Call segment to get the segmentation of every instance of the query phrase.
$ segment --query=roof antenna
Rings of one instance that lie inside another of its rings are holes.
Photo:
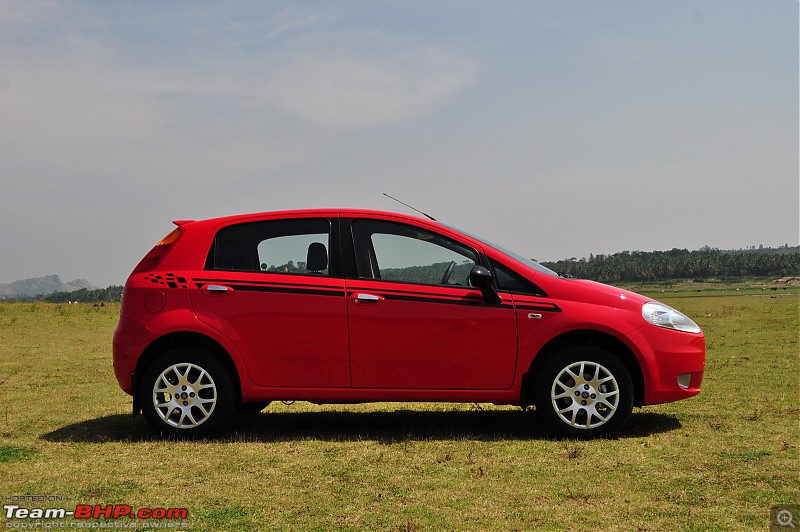
[[[429,219],[433,221],[436,221],[436,219],[430,215],[422,211],[417,209],[406,203],[401,201],[400,200],[389,195],[384,192],[383,195],[388,197],[393,200],[419,213],[423,215]]]

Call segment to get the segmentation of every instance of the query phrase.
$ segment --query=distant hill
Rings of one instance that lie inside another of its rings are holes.
[[[47,276],[15,281],[8,284],[4,284],[0,283],[0,297],[7,298],[15,298],[21,296],[31,296],[61,292],[71,292],[83,289],[92,290],[98,289],[83,278],[68,282],[62,282],[58,275],[49,275]]]

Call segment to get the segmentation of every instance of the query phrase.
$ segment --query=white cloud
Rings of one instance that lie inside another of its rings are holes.
[[[0,51],[0,120],[0,152],[6,168],[67,176],[109,174],[147,180],[178,168],[194,180],[211,179],[230,167],[232,160],[256,170],[290,165],[310,156],[301,146],[324,136],[410,121],[432,112],[470,84],[476,76],[476,67],[465,57],[432,42],[407,43],[381,32],[370,32],[352,28],[329,34],[330,16],[303,16],[295,11],[284,11],[258,32],[251,29],[225,34],[226,47],[241,45],[250,52],[218,55],[215,49],[201,50],[184,67],[132,63],[117,42],[74,27],[56,29],[57,17],[49,17],[54,30],[49,47],[28,46],[21,55],[8,48]],[[258,34],[266,41],[251,49]],[[274,38],[281,42],[272,46],[264,43]]]

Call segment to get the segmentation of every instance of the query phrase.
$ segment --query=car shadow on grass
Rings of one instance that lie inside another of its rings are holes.
[[[226,431],[206,439],[215,442],[280,442],[306,440],[345,441],[374,441],[389,444],[401,441],[448,440],[468,439],[486,441],[509,440],[535,440],[554,439],[544,429],[534,412],[512,411],[428,411],[396,410],[384,412],[266,412],[255,414],[239,415]],[[148,427],[142,416],[112,415],[70,424],[42,435],[45,441],[98,443],[109,442],[139,442],[168,439]],[[638,412],[633,414],[621,433],[614,438],[638,438],[681,429],[681,423],[675,417],[657,413]]]

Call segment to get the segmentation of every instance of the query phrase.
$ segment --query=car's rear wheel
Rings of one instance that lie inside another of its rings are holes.
[[[541,418],[552,431],[563,436],[585,438],[613,434],[620,430],[630,416],[633,405],[634,389],[630,373],[620,360],[604,349],[591,346],[576,346],[567,349],[549,359],[541,369],[536,380],[534,393],[537,411]]]
[[[169,351],[154,361],[145,371],[139,384],[140,402],[144,416],[152,426],[163,433],[193,437],[210,433],[223,427],[231,418],[235,405],[232,382],[229,373],[217,359],[205,352],[191,348],[178,348]]]

